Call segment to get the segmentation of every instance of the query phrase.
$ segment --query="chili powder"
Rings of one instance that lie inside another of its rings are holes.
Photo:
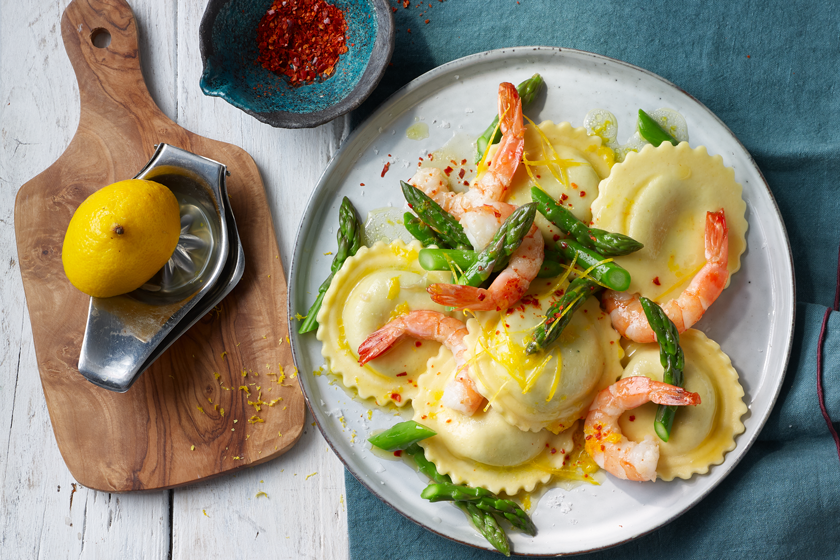
[[[322,0],[275,0],[261,20],[257,29],[257,41],[260,52],[258,61],[264,68],[278,75],[288,77],[290,85],[299,85],[325,79],[333,75],[340,55],[348,51],[346,44],[347,24],[343,12],[337,7]]]

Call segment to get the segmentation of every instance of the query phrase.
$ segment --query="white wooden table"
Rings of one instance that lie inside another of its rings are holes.
[[[214,558],[347,558],[347,528],[342,465],[328,447],[308,414],[304,434],[293,450],[273,461],[242,473],[181,489],[141,494],[109,494],[83,488],[70,475],[56,446],[39,378],[17,258],[13,225],[14,199],[20,186],[50,165],[67,147],[79,121],[79,90],[60,35],[60,19],[69,0],[0,0],[0,302],[0,484],[0,559],[117,558],[159,559]],[[203,96],[198,84],[201,71],[198,32],[205,1],[130,0],[140,32],[141,63],[151,95],[172,120],[198,134],[238,145],[250,153],[260,168],[271,206],[283,263],[287,273],[299,217],[321,172],[348,132],[346,117],[312,130],[287,131],[264,125],[220,99]],[[255,497],[262,490],[269,497]]]

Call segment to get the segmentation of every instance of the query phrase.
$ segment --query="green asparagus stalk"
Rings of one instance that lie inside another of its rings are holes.
[[[438,472],[435,465],[425,457],[424,451],[422,447],[415,443],[406,447],[403,451],[411,456],[417,465],[420,472],[436,483],[451,483],[451,478],[447,475],[443,475]]]
[[[594,250],[607,257],[618,256],[630,254],[643,248],[643,244],[623,234],[608,232],[601,229],[588,227],[574,216],[569,210],[556,203],[551,196],[537,186],[531,188],[531,199],[538,204],[538,210],[552,223],[562,231],[572,236],[577,242],[586,247]]]
[[[506,536],[492,513],[480,510],[473,502],[454,502],[465,513],[477,529],[495,548],[506,556],[510,556],[510,547]],[[420,472],[436,483],[451,484],[451,478],[447,475],[441,475],[437,470],[434,464],[426,459],[423,449],[415,443],[407,447],[404,452],[412,457]]]
[[[455,505],[464,511],[470,519],[476,528],[492,546],[507,557],[510,557],[510,544],[504,531],[499,525],[493,513],[481,510],[474,502],[455,502]]]
[[[557,249],[569,262],[576,258],[579,265],[586,269],[593,267],[588,273],[594,280],[610,289],[617,291],[625,291],[630,286],[631,276],[624,268],[613,262],[602,263],[606,259],[596,252],[570,239],[563,239],[557,242]]]
[[[669,142],[674,145],[678,145],[678,141],[670,134],[666,131],[650,116],[640,108],[638,115],[638,130],[643,139],[656,147],[660,146],[662,142]]]
[[[527,514],[512,500],[502,499],[484,488],[476,488],[448,483],[434,483],[426,487],[420,496],[432,502],[445,501],[472,501],[480,510],[490,513],[501,515],[510,521],[513,526],[532,536],[536,534],[536,528]]]
[[[441,208],[438,204],[419,189],[401,180],[402,191],[407,202],[421,220],[435,230],[441,240],[451,247],[456,248],[473,248],[463,228],[453,216]]]
[[[535,328],[526,344],[526,352],[531,355],[547,348],[556,341],[570,321],[574,313],[585,301],[589,296],[594,294],[602,288],[588,278],[581,277],[572,281],[564,293],[546,312],[546,320]]]
[[[499,123],[499,116],[497,115],[493,121],[483,134],[477,138],[476,143],[477,152],[475,158],[476,164],[480,162],[487,148],[488,144],[495,144],[500,142],[502,133],[497,127]],[[538,74],[534,74],[532,77],[524,81],[517,86],[517,91],[522,101],[523,108],[527,107],[531,103],[543,84],[543,78]]]
[[[397,424],[385,431],[371,437],[367,439],[371,444],[386,451],[402,450],[426,438],[436,435],[436,432],[427,427],[412,421],[406,421]]]
[[[453,249],[432,249],[426,248],[419,251],[419,262],[422,268],[429,271],[444,271],[451,270],[451,265],[454,265],[461,270],[465,270],[474,264],[478,255],[476,252]],[[559,253],[546,251],[543,263],[537,275],[538,278],[554,278],[560,275],[564,269],[560,262],[562,258]]]
[[[684,353],[679,343],[679,333],[676,327],[659,305],[645,297],[640,297],[640,302],[650,325],[655,334],[660,347],[660,361],[664,369],[663,382],[680,387],[684,386],[683,372],[685,365]],[[656,434],[665,442],[669,441],[671,427],[672,427],[677,406],[659,405],[655,416],[654,427]]]
[[[465,270],[458,284],[479,287],[502,261],[506,262],[519,246],[530,230],[536,215],[536,204],[530,203],[519,207],[506,219],[485,249],[477,255],[475,262]]]
[[[319,293],[299,328],[299,334],[304,334],[318,329],[317,315],[327,291],[335,274],[342,266],[347,258],[356,254],[362,244],[361,237],[363,226],[358,218],[354,207],[348,198],[344,197],[339,210],[339,226],[337,234],[338,247],[331,266],[331,273],[319,288]]]
[[[404,213],[404,226],[408,232],[425,246],[434,245],[444,248],[450,247],[438,235],[435,231],[424,223],[418,218],[409,212]]]

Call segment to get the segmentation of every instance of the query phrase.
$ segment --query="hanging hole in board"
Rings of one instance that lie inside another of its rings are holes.
[[[103,28],[97,28],[92,31],[90,38],[93,45],[98,48],[105,48],[109,46],[111,42],[111,35],[109,31]]]

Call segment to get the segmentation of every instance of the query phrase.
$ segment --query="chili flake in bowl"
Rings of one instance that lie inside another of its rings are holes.
[[[200,47],[204,69],[199,85],[206,95],[220,97],[263,122],[280,128],[302,128],[318,126],[358,107],[375,88],[385,71],[394,47],[393,19],[387,0],[209,0],[200,27]]]

